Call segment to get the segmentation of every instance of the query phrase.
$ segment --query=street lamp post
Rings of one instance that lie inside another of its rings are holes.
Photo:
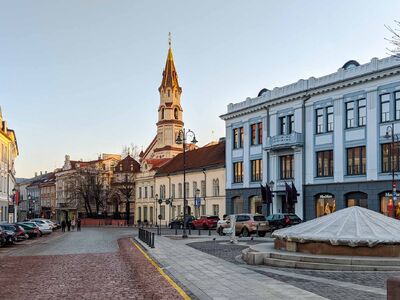
[[[196,217],[199,217],[201,214],[201,204],[199,196],[200,196],[200,189],[196,189],[195,194],[195,199],[194,203],[196,208],[197,208],[197,213]]]
[[[183,231],[182,238],[187,238],[188,236],[186,231],[187,225],[187,205],[186,184],[186,142],[188,137],[192,136],[192,140],[191,143],[196,145],[197,141],[195,135],[195,133],[191,130],[190,129],[186,130],[183,128],[178,132],[178,135],[176,139],[176,144],[180,145],[181,143],[183,146],[183,199]]]
[[[28,204],[29,218],[32,218],[32,212],[31,203],[32,197],[29,193],[28,198]]]
[[[398,143],[400,137],[396,134],[394,134],[394,123],[392,123],[392,125],[387,126],[386,131],[385,138],[391,138],[390,156],[391,160],[391,165],[392,185],[392,204],[393,208],[391,214],[392,217],[395,217],[395,202],[397,199],[397,193],[395,179],[395,171],[394,160],[395,156],[394,152],[395,146],[395,139]]]

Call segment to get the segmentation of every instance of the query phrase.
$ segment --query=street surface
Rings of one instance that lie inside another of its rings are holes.
[[[16,247],[15,251],[7,251],[0,255],[0,299],[93,299],[182,299],[167,281],[157,271],[132,243],[130,239],[119,239],[126,237],[132,237],[135,231],[131,229],[115,229],[83,228],[81,232],[70,232],[58,234],[51,236],[25,247]]]

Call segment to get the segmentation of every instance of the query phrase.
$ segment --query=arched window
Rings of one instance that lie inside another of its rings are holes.
[[[316,217],[327,215],[336,211],[336,201],[334,195],[333,195],[329,193],[320,193],[322,194],[318,194],[315,196],[316,212]]]
[[[168,88],[167,94],[168,92],[168,97],[170,97],[170,90]]]
[[[243,199],[241,197],[237,196],[237,197],[232,198],[233,208],[233,213],[236,214],[243,213]]]
[[[219,196],[219,179],[214,179],[213,182],[213,196]]]
[[[164,108],[162,108],[161,113],[161,119],[164,119],[164,113],[165,115]]]
[[[358,206],[365,207],[363,208],[368,208],[368,196],[366,193],[360,192],[351,192],[345,195],[345,196],[347,207]]]
[[[177,119],[178,119],[178,110],[176,107],[174,110],[174,118]]]

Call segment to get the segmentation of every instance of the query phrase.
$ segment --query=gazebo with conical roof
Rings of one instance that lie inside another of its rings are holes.
[[[306,253],[319,254],[362,256],[383,256],[400,257],[400,221],[383,215],[374,211],[357,206],[355,206],[337,211],[331,214],[290,227],[278,230],[273,233],[272,237],[275,237],[275,249]]]

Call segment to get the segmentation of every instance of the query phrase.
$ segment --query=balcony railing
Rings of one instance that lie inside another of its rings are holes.
[[[294,133],[284,135],[280,135],[269,137],[268,136],[267,141],[265,149],[270,150],[276,150],[288,148],[299,147],[303,147],[304,145],[304,136],[302,133],[292,132]]]

